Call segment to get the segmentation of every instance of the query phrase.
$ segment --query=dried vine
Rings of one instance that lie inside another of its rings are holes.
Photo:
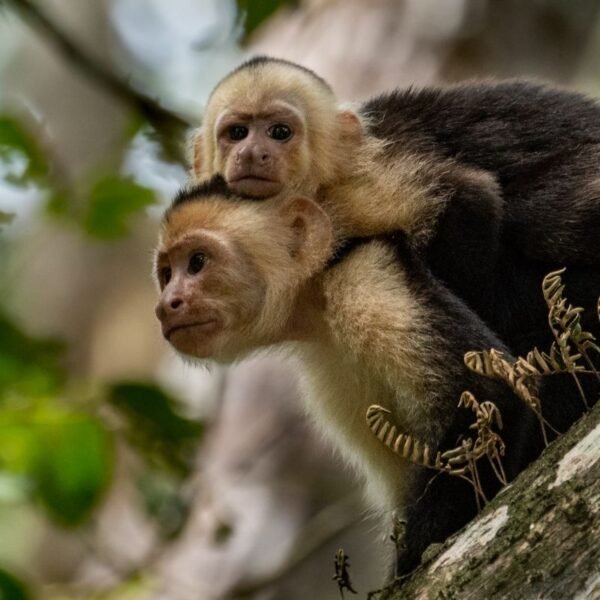
[[[477,433],[477,438],[465,437],[460,445],[444,452],[434,449],[411,435],[399,431],[396,426],[390,422],[386,416],[392,413],[380,405],[369,405],[366,416],[368,426],[372,432],[382,443],[396,454],[415,464],[465,479],[473,486],[478,507],[480,510],[482,500],[485,504],[488,500],[481,484],[477,464],[480,459],[487,457],[494,472],[504,486],[507,482],[501,459],[505,452],[505,446],[500,436],[491,427],[503,428],[500,413],[496,405],[491,402],[478,402],[470,392],[463,392],[458,405],[471,409],[475,413],[476,421],[469,427]]]
[[[581,325],[581,314],[585,309],[568,304],[563,294],[565,288],[561,276],[566,269],[562,269],[548,274],[542,282],[542,293],[549,309],[548,321],[555,340],[547,353],[535,348],[524,357],[520,357],[513,361],[506,359],[501,351],[492,350],[465,353],[465,365],[478,374],[503,380],[512,387],[515,392],[534,412],[540,424],[545,444],[548,445],[547,428],[560,435],[544,418],[538,392],[540,377],[566,373],[573,377],[585,407],[589,408],[579,377],[581,375],[594,375],[600,382],[600,375],[591,355],[595,354],[600,355],[600,349],[593,334],[583,329]],[[579,362],[582,358],[587,363],[587,368]],[[597,312],[600,319],[600,298]]]
[[[584,372],[583,368],[575,363],[582,356],[591,372],[600,382],[600,375],[590,356],[590,352],[600,355],[600,348],[596,343],[596,338],[589,332],[582,329],[581,322],[581,314],[585,310],[580,307],[573,307],[563,295],[565,287],[561,275],[567,270],[565,268],[549,273],[544,279],[542,285],[543,294],[549,310],[548,321],[564,362],[567,371],[572,374],[585,407],[590,409],[578,376],[578,372]],[[577,350],[578,354],[570,355],[571,345]]]
[[[538,395],[539,381],[539,376],[547,372],[556,372],[553,367],[560,368],[555,351],[551,349],[550,354],[541,353],[536,349],[528,354],[525,359],[520,358],[512,362],[506,359],[502,352],[492,349],[490,350],[466,352],[464,359],[465,365],[473,371],[483,376],[499,379],[507,383],[524,402],[529,406],[536,416],[540,424],[545,444],[548,444],[547,428],[551,429],[558,434],[543,417],[541,403]]]

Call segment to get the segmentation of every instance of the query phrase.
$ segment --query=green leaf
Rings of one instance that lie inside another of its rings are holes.
[[[39,179],[45,176],[48,171],[48,164],[42,153],[32,137],[18,122],[16,119],[6,115],[0,115],[0,160],[9,160],[16,155],[27,159],[27,165],[22,174],[9,176],[10,182],[20,185],[25,184],[30,179]]]
[[[84,414],[68,413],[57,413],[43,423],[37,424],[37,451],[34,461],[32,474],[37,496],[49,514],[57,523],[67,526],[78,525],[88,517],[106,489],[110,480],[113,460],[112,441],[109,434],[98,420]]]
[[[247,37],[253,32],[265,21],[270,17],[281,7],[286,5],[297,6],[298,4],[297,0],[237,0],[238,10],[243,16],[244,20],[244,30]]]
[[[31,426],[31,414],[23,414],[18,411],[5,409],[0,411],[0,466],[5,473],[15,476],[24,476],[29,483],[28,477],[37,446],[36,430]]]
[[[100,239],[113,239],[122,237],[128,234],[131,217],[156,201],[153,190],[138,185],[130,179],[110,175],[98,180],[90,191],[88,208],[84,218],[84,227],[89,234]]]
[[[9,390],[27,397],[38,397],[56,393],[64,380],[64,374],[59,365],[62,354],[63,346],[55,340],[37,339],[27,335],[5,315],[0,312],[0,407],[2,403],[2,399]]]
[[[186,475],[192,467],[195,449],[204,429],[203,424],[186,418],[177,414],[177,402],[154,385],[128,382],[114,384],[108,398],[113,406],[119,410],[129,424],[129,437],[150,459],[172,469],[181,475]]]
[[[3,569],[0,569],[0,600],[31,600],[32,597],[27,590],[24,584],[15,577]]]
[[[63,190],[54,190],[52,194],[49,197],[46,204],[46,210],[48,214],[54,217],[61,217],[66,216],[69,212],[70,207],[71,209],[69,195]]]
[[[8,213],[3,211],[0,211],[0,225],[6,224],[10,224],[14,219],[16,214],[12,213]]]

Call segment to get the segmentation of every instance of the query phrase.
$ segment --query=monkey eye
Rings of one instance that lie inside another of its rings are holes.
[[[190,275],[194,275],[201,271],[206,261],[206,255],[200,252],[198,252],[191,256],[188,265],[188,272]]]
[[[164,267],[160,269],[159,274],[159,282],[163,288],[168,284],[171,278],[172,274],[171,268],[169,267]]]
[[[244,126],[240,125],[234,125],[228,128],[228,135],[231,141],[239,141],[247,137],[248,133],[248,128]]]
[[[292,134],[292,131],[290,127],[284,124],[276,124],[272,126],[267,130],[268,136],[276,140],[280,141],[284,141],[290,138]]]

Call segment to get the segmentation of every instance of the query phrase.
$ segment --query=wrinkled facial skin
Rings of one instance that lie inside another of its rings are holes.
[[[228,184],[235,193],[245,196],[263,198],[274,196],[282,190],[285,182],[298,177],[299,173],[290,173],[291,168],[300,166],[305,162],[302,156],[307,150],[305,124],[300,112],[289,104],[280,101],[274,103],[258,113],[250,113],[237,110],[235,106],[227,109],[220,114],[215,124],[215,132],[218,156],[218,171],[222,172]]]
[[[187,233],[166,247],[159,246],[156,262],[155,274],[161,293],[155,312],[160,321],[163,335],[175,349],[184,354],[198,358],[218,357],[247,323],[258,318],[264,298],[264,289],[253,265],[241,252],[237,251],[215,232],[198,229]]]

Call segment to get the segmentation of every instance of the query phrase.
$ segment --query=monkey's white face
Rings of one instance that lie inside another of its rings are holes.
[[[156,309],[156,314],[160,321],[163,335],[179,352],[199,358],[224,358],[231,355],[233,359],[242,349],[236,342],[248,324],[258,320],[264,300],[264,289],[253,265],[243,253],[235,252],[224,236],[215,231],[195,229],[173,240],[168,247],[161,248],[157,257],[156,274],[161,293]]]
[[[240,195],[261,198],[271,197],[282,191],[285,182],[301,180],[307,177],[309,167],[306,125],[301,113],[294,106],[282,101],[274,101],[256,111],[250,111],[247,106],[231,105],[219,115],[215,123],[214,132],[217,150],[216,171],[222,173],[231,189]]]
[[[277,199],[260,201],[211,199],[188,202],[167,215],[156,258],[155,275],[161,293],[155,310],[165,338],[181,353],[199,358],[210,358],[223,362],[230,362],[257,348],[291,339],[296,301],[303,286],[323,265],[331,252],[332,234],[330,219],[316,203],[305,198]]]

